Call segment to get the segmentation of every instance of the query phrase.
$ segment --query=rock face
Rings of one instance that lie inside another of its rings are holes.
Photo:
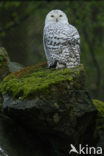
[[[77,146],[81,143],[82,144],[95,144],[95,137],[96,115],[97,113],[95,108],[92,103],[87,91],[85,89],[85,83],[84,70],[82,65],[77,68],[73,69],[62,69],[58,70],[52,69],[48,69],[42,65],[37,67],[28,67],[16,73],[12,73],[5,78],[2,82],[0,86],[4,99],[3,105],[3,109],[4,113],[15,120],[15,121],[23,126],[30,131],[38,135],[49,141],[50,146],[54,147],[54,151],[58,151],[59,155],[65,155],[67,154],[71,143]],[[58,155],[58,154],[53,153],[53,155]]]
[[[48,144],[48,142],[45,142],[43,139],[42,141],[42,137],[39,137],[34,134],[34,136],[30,133],[26,131],[23,127],[18,124],[11,119],[7,117],[0,113],[0,156],[46,156],[51,155],[49,156],[55,155],[52,152]]]

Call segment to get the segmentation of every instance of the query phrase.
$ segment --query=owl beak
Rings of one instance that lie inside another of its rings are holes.
[[[56,22],[58,22],[58,18],[56,18]]]

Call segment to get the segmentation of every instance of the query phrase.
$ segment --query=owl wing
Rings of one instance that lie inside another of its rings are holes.
[[[69,43],[76,46],[76,45],[80,45],[80,36],[78,30],[73,26],[69,24],[69,29],[68,33]]]
[[[47,59],[48,65],[48,67],[54,66],[55,63],[51,56],[51,55],[46,43],[48,42],[48,39],[47,39],[49,35],[49,32],[47,27],[45,28],[44,26],[44,30],[43,34],[44,32],[43,37],[43,42],[45,53]]]
[[[73,26],[69,24],[68,38],[68,42],[71,46],[72,50],[75,55],[77,59],[78,63],[80,63],[80,36],[78,30]]]

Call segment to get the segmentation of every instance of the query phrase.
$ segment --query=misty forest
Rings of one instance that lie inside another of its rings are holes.
[[[69,156],[70,144],[74,144],[77,149],[79,144],[80,143],[96,147],[100,146],[104,149],[104,72],[104,1],[70,1],[47,1],[1,1],[0,4],[0,114],[0,126],[2,127],[0,130],[0,155],[5,156]],[[59,9],[65,12],[68,18],[70,24],[74,25],[77,29],[80,35],[80,55],[81,65],[74,69],[48,69],[46,58],[43,45],[43,32],[46,14],[53,9]],[[91,155],[95,154],[93,150]]]

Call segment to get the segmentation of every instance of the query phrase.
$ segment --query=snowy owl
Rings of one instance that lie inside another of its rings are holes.
[[[49,68],[51,67],[55,67],[56,69],[61,68],[73,68],[80,64],[80,37],[78,32],[76,28],[70,24],[69,25],[68,19],[66,15],[63,11],[59,10],[51,10],[47,15],[45,21],[45,23],[43,35],[43,40],[44,48]]]

